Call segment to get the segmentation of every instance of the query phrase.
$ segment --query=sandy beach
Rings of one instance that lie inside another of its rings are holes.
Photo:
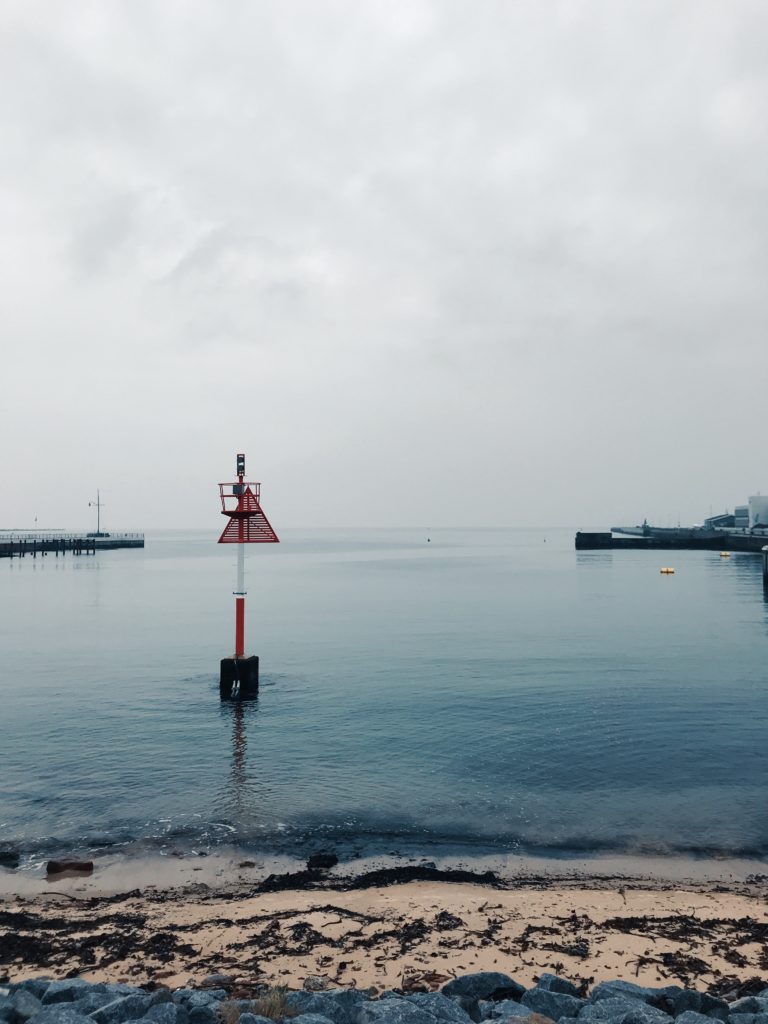
[[[0,906],[0,972],[14,981],[37,975],[180,985],[220,972],[234,976],[243,990],[264,983],[300,988],[309,977],[331,987],[434,989],[457,974],[489,969],[505,971],[528,986],[545,970],[585,983],[620,977],[654,985],[672,983],[725,992],[752,978],[768,975],[768,885],[762,875],[662,879],[655,875],[520,872],[515,878],[414,866],[348,874],[296,872],[250,880],[248,862],[230,865],[231,877],[215,862],[202,867],[186,862],[175,886],[159,875],[151,885],[152,867],[144,863],[135,889],[97,878],[64,878],[8,891],[8,873]]]

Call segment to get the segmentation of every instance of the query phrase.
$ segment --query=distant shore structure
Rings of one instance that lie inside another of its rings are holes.
[[[582,550],[612,548],[636,549],[649,548],[724,550],[761,552],[768,543],[768,496],[758,495],[749,496],[747,505],[736,506],[733,513],[728,512],[706,518],[703,523],[687,527],[659,527],[650,525],[646,520],[640,525],[631,527],[616,526],[605,532],[576,532],[575,548]]]
[[[239,452],[236,457],[237,482],[219,483],[222,512],[229,520],[217,543],[222,544],[237,544],[237,582],[235,592],[235,651],[233,656],[222,659],[220,666],[220,695],[222,699],[229,699],[253,696],[258,692],[259,678],[259,658],[253,655],[246,657],[244,653],[245,588],[244,577],[245,543],[279,543],[279,539],[260,506],[260,482],[245,482],[245,455]]]
[[[55,554],[57,557],[68,552],[77,555],[95,555],[98,551],[125,548],[145,548],[144,533],[122,533],[110,534],[76,533],[61,531],[36,531],[0,530],[0,558],[8,558]]]
[[[88,501],[88,508],[95,507],[97,511],[97,528],[95,532],[90,531],[85,533],[55,529],[45,530],[0,529],[0,557],[21,557],[54,554],[58,556],[70,552],[76,555],[95,555],[97,551],[127,548],[145,548],[144,532],[127,532],[113,533],[100,531],[100,512],[104,504],[100,498],[100,492],[98,488],[96,501]],[[37,514],[34,519],[37,524]]]

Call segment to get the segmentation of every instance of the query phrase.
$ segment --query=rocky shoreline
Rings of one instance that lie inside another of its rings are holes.
[[[301,990],[253,984],[247,979],[222,974],[206,977],[200,987],[170,988],[156,982],[140,987],[122,983],[92,983],[80,978],[57,980],[34,978],[0,987],[0,1020],[5,1024],[188,1024],[475,1024],[713,1024],[768,1024],[768,986],[758,977],[721,992],[703,991],[675,985],[648,987],[621,980],[607,980],[592,986],[544,972],[530,988],[501,972],[478,972],[447,980],[436,973],[416,984],[382,992],[343,987],[330,991],[324,978],[307,978]]]

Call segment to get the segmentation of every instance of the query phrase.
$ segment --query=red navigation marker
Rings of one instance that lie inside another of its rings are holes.
[[[244,696],[255,693],[258,689],[258,657],[244,657],[245,588],[244,583],[245,543],[278,543],[279,539],[260,506],[260,482],[245,482],[245,454],[237,454],[237,482],[219,483],[222,512],[229,520],[217,543],[238,545],[237,560],[237,588],[234,594],[236,601],[235,653],[233,657],[223,659],[221,663],[220,692],[223,697]]]

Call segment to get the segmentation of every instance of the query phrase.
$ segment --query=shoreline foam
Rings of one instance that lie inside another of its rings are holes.
[[[476,876],[491,873],[501,881],[512,883],[533,878],[569,883],[629,881],[663,886],[673,883],[691,884],[720,882],[730,886],[768,878],[768,864],[763,860],[674,856],[597,855],[586,857],[538,857],[508,854],[433,856],[428,849],[423,856],[365,856],[343,861],[321,876],[332,886],[343,885],[370,872],[425,867],[441,872],[464,871]],[[170,890],[201,883],[218,890],[236,884],[258,884],[271,875],[300,875],[307,863],[302,857],[257,852],[233,846],[210,851],[178,851],[168,855],[109,853],[87,857],[94,860],[94,874],[66,879],[47,879],[44,859],[17,869],[0,868],[0,897],[41,895],[54,887],[96,896],[115,894],[150,885]]]

